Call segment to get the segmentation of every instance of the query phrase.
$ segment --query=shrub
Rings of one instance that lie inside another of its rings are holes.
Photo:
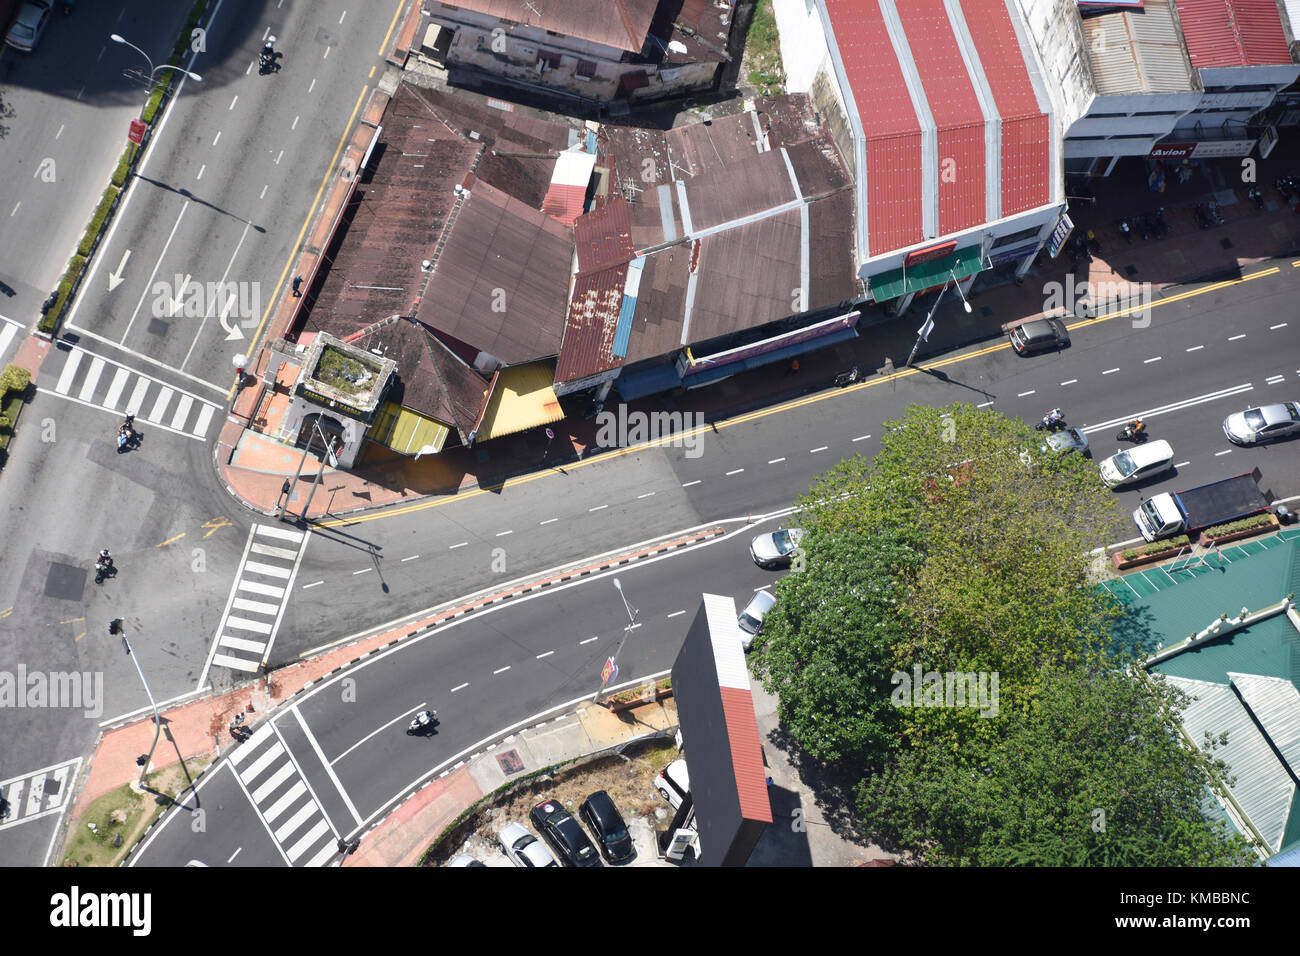
[[[1144,553],[1146,549],[1133,548],[1124,550],[1121,554],[1122,561],[1130,561],[1136,559]]]
[[[31,374],[27,369],[14,364],[9,364],[0,377],[0,393],[5,393],[13,391],[25,392],[31,380]]]
[[[126,178],[129,173],[139,147],[133,143],[129,143],[118,163],[111,181],[114,186],[120,188],[124,185]]]
[[[42,319],[39,324],[41,331],[52,334],[57,327],[63,310],[80,275],[85,266],[86,258],[81,255],[75,255],[72,260],[57,290],[56,303]]]
[[[1205,529],[1203,533],[1205,537],[1213,538],[1270,524],[1272,520],[1272,515],[1267,512]]]

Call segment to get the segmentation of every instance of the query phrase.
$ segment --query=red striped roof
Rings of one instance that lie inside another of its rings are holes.
[[[1292,64],[1276,3],[1272,0],[1175,0],[1192,65],[1197,68],[1263,65],[1288,65]]]
[[[586,187],[552,182],[544,198],[541,211],[570,227],[584,212],[584,206]]]
[[[719,690],[726,722],[738,797],[743,818],[750,821],[772,822],[771,806],[766,784],[766,773],[754,709],[754,702],[750,690],[720,685]]]
[[[1041,112],[1015,31],[1004,0],[962,0],[962,8],[1002,123],[1001,211],[1004,218],[1046,204],[1050,198],[1050,128],[1047,115]]]
[[[898,12],[937,129],[938,163],[939,233],[944,235],[977,226],[985,221],[985,120],[945,8],[944,0],[911,0],[898,6]]]

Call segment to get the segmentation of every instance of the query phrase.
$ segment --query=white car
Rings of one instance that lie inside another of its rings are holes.
[[[1246,409],[1228,416],[1223,423],[1223,432],[1230,441],[1239,445],[1257,444],[1300,433],[1300,403],[1284,402]]]
[[[803,530],[796,528],[778,530],[760,535],[754,538],[751,544],[751,557],[758,566],[767,569],[785,567],[791,563],[792,556],[803,536]]]
[[[656,790],[670,805],[675,810],[679,808],[689,792],[689,778],[685,758],[679,758],[671,763],[658,773],[654,779],[653,784]]]
[[[6,44],[22,52],[32,52],[47,24],[51,10],[51,4],[46,0],[28,0],[20,9],[5,39]]]
[[[1165,440],[1157,440],[1120,452],[1099,462],[1099,471],[1102,482],[1112,489],[1136,484],[1156,475],[1174,469],[1172,446]]]
[[[742,646],[745,651],[749,651],[755,638],[761,631],[765,615],[776,602],[775,596],[766,589],[761,589],[756,592],[751,600],[740,613],[737,621],[738,625],[745,635],[742,639]]]
[[[558,867],[558,863],[546,847],[520,823],[510,822],[501,828],[498,834],[498,839],[504,853],[516,866],[533,868]]]

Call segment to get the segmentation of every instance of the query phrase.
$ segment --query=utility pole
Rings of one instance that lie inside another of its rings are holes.
[[[142,768],[139,781],[139,785],[143,790],[145,786],[145,778],[151,758],[156,748],[161,730],[161,718],[155,701],[140,664],[126,635],[122,628],[122,640],[126,650],[136,667],[150,701],[154,713],[155,731],[153,742],[148,753],[137,760]],[[118,629],[118,621],[113,621],[110,625],[110,634]]]
[[[628,615],[628,624],[624,629],[623,637],[614,654],[609,659],[610,673],[607,678],[602,672],[602,680],[594,702],[599,703],[608,682],[614,679],[617,674],[617,658],[632,630],[637,626],[635,618],[638,609],[631,607],[624,594],[619,577],[614,577],[613,582],[621,597]]]

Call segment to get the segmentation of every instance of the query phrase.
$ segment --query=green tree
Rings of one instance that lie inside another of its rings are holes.
[[[858,791],[858,810],[863,823],[891,845],[918,847],[927,863],[984,865],[1118,865],[1173,866],[1248,865],[1256,861],[1246,843],[1219,822],[1209,822],[1201,813],[1208,775],[1224,772],[1223,762],[1185,744],[1170,722],[1186,697],[1169,686],[1121,670],[1053,669],[1027,714],[1011,714],[991,722],[1001,726],[991,746],[966,760],[949,760],[937,748],[911,748],[884,772],[863,780]]]

